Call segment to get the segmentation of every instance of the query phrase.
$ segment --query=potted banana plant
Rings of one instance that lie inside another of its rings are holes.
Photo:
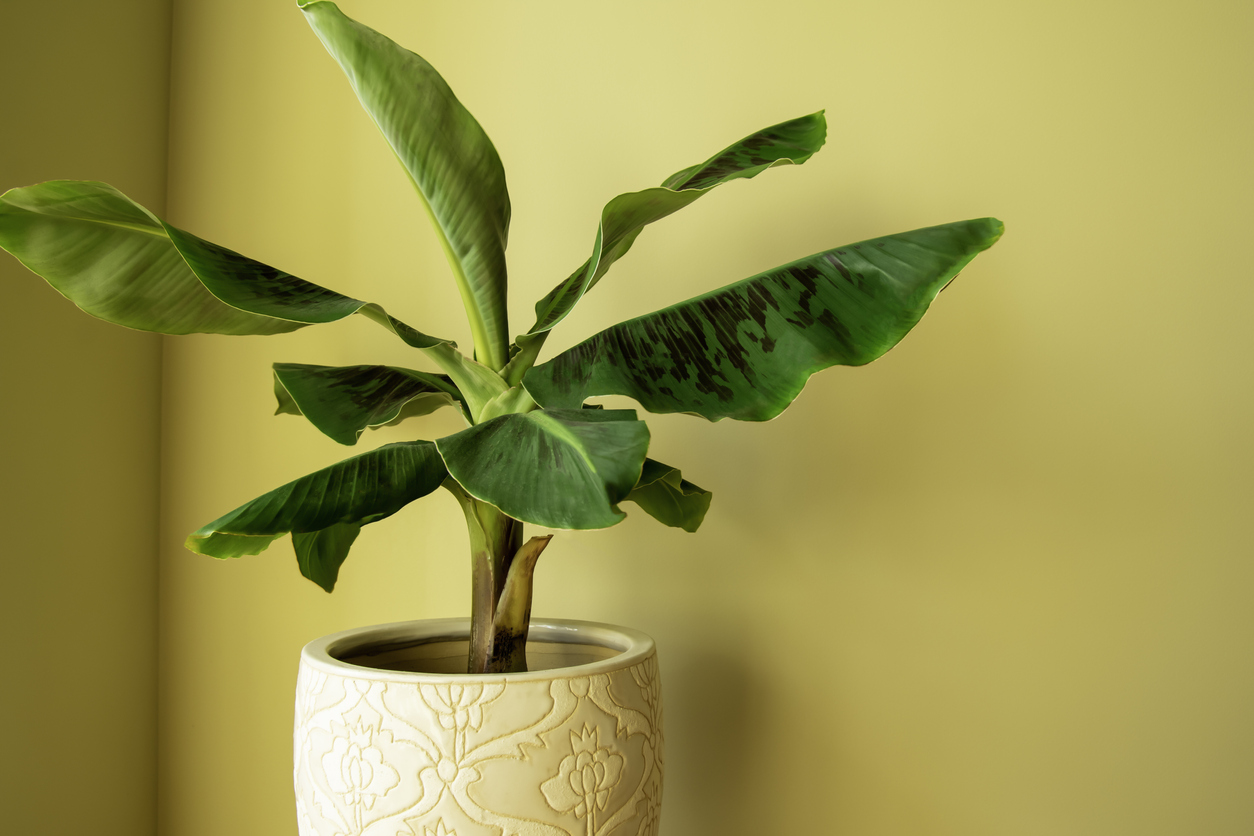
[[[457,497],[468,527],[473,583],[469,620],[384,625],[320,639],[304,649],[298,684],[295,749],[298,816],[302,833],[360,833],[407,824],[416,833],[452,834],[461,816],[510,834],[542,821],[567,833],[656,833],[662,766],[660,686],[652,641],[635,631],[573,622],[531,620],[532,576],[552,533],[524,538],[525,524],[551,531],[607,528],[624,519],[628,501],[666,525],[696,532],[712,498],[674,466],[648,458],[649,430],[635,410],[596,408],[588,398],[625,394],[650,412],[765,422],[786,409],[814,372],[836,365],[865,365],[890,349],[918,322],[937,293],[1003,232],[995,218],[954,222],[835,247],[615,325],[538,363],[551,332],[629,250],[645,227],[691,204],[724,183],[807,161],[826,141],[822,111],[763,128],[647,189],[617,196],[604,207],[589,258],[536,303],[534,324],[512,339],[506,311],[506,247],[511,208],[502,163],[486,133],[427,61],[320,0],[298,4],[400,162],[429,214],[465,307],[473,343],[469,350],[400,321],[378,304],[349,297],[207,241],[170,224],[102,182],[56,181],[10,190],[0,197],[0,245],[89,314],[127,327],[160,333],[279,334],[360,315],[386,329],[415,351],[423,370],[384,365],[332,367],[285,363],[273,367],[278,412],[300,415],[336,442],[354,446],[365,431],[451,407],[465,419],[466,429],[442,438],[388,444],[297,479],[238,507],[189,534],[188,549],[222,559],[256,554],[289,534],[301,574],[331,592],[359,530],[442,488]]]

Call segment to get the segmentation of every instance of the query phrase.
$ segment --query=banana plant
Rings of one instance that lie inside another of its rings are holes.
[[[417,351],[437,372],[382,365],[331,367],[285,363],[273,365],[278,412],[302,416],[337,443],[354,446],[364,431],[451,407],[465,419],[466,429],[443,438],[387,444],[285,484],[206,524],[186,538],[189,550],[220,558],[254,555],[289,533],[301,573],[330,593],[360,529],[443,487],[458,500],[468,526],[473,582],[469,672],[523,671],[534,567],[552,534],[523,540],[524,523],[552,530],[601,529],[622,521],[627,501],[667,525],[696,532],[709,508],[712,494],[687,480],[679,468],[648,458],[650,431],[634,409],[600,409],[587,399],[610,394],[629,396],[647,411],[764,422],[783,412],[813,373],[834,365],[865,365],[890,349],[917,323],[939,291],[1003,232],[992,217],[945,224],[828,249],[609,328],[538,364],[549,334],[628,251],[645,227],[689,205],[725,183],[807,161],[826,141],[826,117],[820,111],[759,130],[649,188],[617,196],[604,205],[589,258],[536,304],[534,325],[510,341],[505,250],[511,209],[502,162],[487,134],[428,62],[322,0],[305,0],[299,7],[385,138],[428,212],[465,306],[474,348],[468,356],[449,339],[428,335],[393,317],[376,303],[354,299],[197,237],[167,222],[103,182],[53,180],[0,195],[0,245],[83,310],[108,322],[157,333],[279,334],[360,314]]]

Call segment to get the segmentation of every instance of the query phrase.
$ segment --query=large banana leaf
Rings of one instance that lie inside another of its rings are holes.
[[[561,321],[589,289],[603,277],[613,263],[626,254],[645,226],[687,206],[717,186],[735,179],[752,178],[766,169],[785,164],[802,164],[821,148],[826,138],[825,114],[821,111],[760,130],[740,140],[704,162],[689,167],[669,177],[662,186],[617,196],[604,207],[592,255],[583,265],[536,304],[536,322],[527,334],[519,338],[518,343],[525,348],[535,343],[537,334],[545,333]]]
[[[331,291],[201,239],[168,224],[109,185],[91,181],[52,181],[28,187],[13,189],[0,196],[0,245],[85,311],[104,320],[136,329],[164,333],[272,334],[292,331],[310,324],[329,322],[360,312],[383,323],[411,345],[424,348],[448,342],[424,335],[387,315],[382,309]]]
[[[894,346],[920,319],[938,292],[976,255],[996,242],[1004,229],[998,220],[987,218],[942,225],[874,239],[819,253],[648,315],[613,326],[528,372],[522,382],[535,400],[545,408],[576,407],[591,395],[622,394],[634,398],[651,412],[692,412],[710,419],[768,420],[779,414],[795,399],[812,373],[836,364],[859,365],[872,361]]]
[[[190,534],[185,544],[191,551],[221,558],[258,554],[281,536],[292,532],[302,574],[330,591],[339,568],[360,527],[390,516],[408,503],[436,490],[448,475],[434,444],[426,440],[389,444],[294,480],[249,502]]]
[[[650,515],[667,526],[681,528],[689,532],[695,532],[702,523],[711,503],[711,493],[683,479],[681,470],[647,458],[635,487],[625,499],[635,502]]]
[[[554,529],[592,529],[612,526],[626,517],[616,506],[636,487],[649,442],[649,431],[633,410],[589,410],[575,409],[506,414],[435,442],[451,476],[472,496],[496,507],[512,518]]]
[[[479,360],[498,370],[505,364],[508,341],[505,250],[511,213],[503,166],[488,136],[430,64],[383,35],[345,16],[334,3],[317,0],[299,4],[312,28],[346,74],[359,99],[396,154],[428,208],[456,278],[469,317]]]
[[[402,420],[427,414],[447,405],[458,405],[469,421],[469,410],[456,387],[447,376],[388,366],[366,365],[339,367],[276,363],[273,367],[278,408],[276,413],[302,414],[321,431],[341,444],[354,445],[365,429],[398,423]]]

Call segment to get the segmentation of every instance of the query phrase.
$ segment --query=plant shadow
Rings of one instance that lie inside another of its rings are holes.
[[[762,809],[763,771],[771,769],[766,755],[771,749],[764,715],[770,695],[761,671],[734,655],[698,651],[673,665],[664,681],[666,706],[667,767],[661,830],[662,836],[735,836],[761,833],[764,822],[754,820]]]

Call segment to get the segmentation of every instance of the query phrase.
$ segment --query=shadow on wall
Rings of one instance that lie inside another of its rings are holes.
[[[693,759],[680,761],[668,757],[662,830],[687,836],[738,836],[763,832],[745,812],[753,807],[744,800],[759,797],[764,785],[759,772],[769,760],[764,754],[770,749],[768,724],[762,722],[762,714],[769,702],[765,676],[745,660],[729,654],[702,652],[676,661],[665,683],[667,707],[682,706],[685,712],[669,711],[665,721],[668,735],[668,752],[692,753]]]

